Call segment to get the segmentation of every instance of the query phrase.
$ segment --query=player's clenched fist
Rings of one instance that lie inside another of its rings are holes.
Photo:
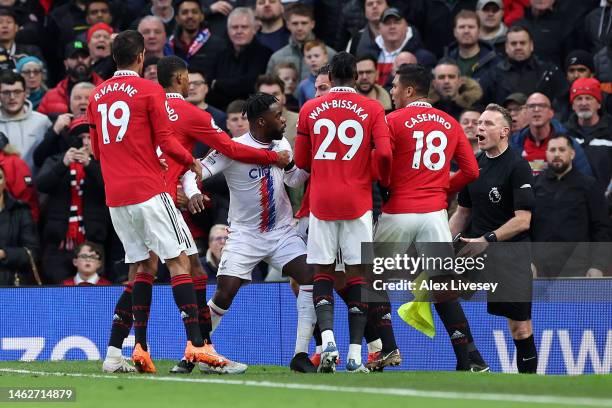
[[[205,203],[210,202],[210,198],[203,194],[199,193],[193,196],[189,199],[188,206],[189,211],[193,214],[199,213],[205,209]]]

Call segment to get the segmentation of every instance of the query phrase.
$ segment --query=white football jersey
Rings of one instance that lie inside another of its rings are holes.
[[[309,177],[309,173],[294,166],[286,171],[276,166],[248,164],[235,161],[214,150],[201,160],[204,179],[223,171],[230,191],[229,223],[233,227],[243,227],[264,232],[270,231],[290,224],[293,217],[290,201],[285,189],[285,183],[290,187],[300,186]],[[262,143],[255,139],[248,133],[233,140],[252,147],[277,151],[289,151],[292,157],[292,150],[289,143],[285,138],[268,144]],[[196,184],[194,174],[190,171],[183,176],[183,186],[185,193],[189,198],[200,192]]]

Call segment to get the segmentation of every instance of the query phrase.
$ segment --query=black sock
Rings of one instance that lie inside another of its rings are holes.
[[[198,307],[198,318],[201,335],[202,337],[207,343],[212,344],[210,334],[212,327],[210,312],[206,299],[206,294],[207,276],[198,276],[193,278],[193,281],[196,298],[196,303]]]
[[[368,305],[370,309],[374,309],[372,313],[368,313],[368,323],[374,325],[375,329],[381,340],[382,344],[382,351],[386,354],[398,348],[395,338],[391,318],[391,306],[389,302],[384,303],[376,303]]]
[[[537,371],[538,360],[536,347],[533,335],[525,339],[519,340],[513,339],[517,352],[517,366],[519,373],[536,373]]]
[[[349,332],[350,344],[357,344],[361,345],[367,321],[368,305],[364,298],[364,283],[363,278],[359,277],[347,280],[346,289],[346,293],[348,312]]]
[[[318,274],[314,276],[313,293],[313,301],[317,318],[318,325],[321,332],[328,330],[333,330],[333,312],[334,308],[333,287],[333,276],[325,274]]]
[[[124,341],[129,334],[133,323],[132,308],[132,284],[128,284],[116,304],[114,311],[110,338],[108,345],[114,347],[121,349]]]
[[[313,336],[315,340],[315,345],[318,346],[322,346],[322,343],[321,332],[317,323],[314,328],[313,335]]]
[[[435,303],[435,308],[446,329],[451,341],[457,360],[457,369],[465,369],[469,368],[469,352],[474,348],[473,343],[473,339],[467,319],[459,302],[455,300],[441,303]]]
[[[196,347],[201,347],[204,343],[200,331],[198,316],[198,308],[195,297],[195,293],[193,283],[190,275],[186,274],[181,274],[171,278],[172,290],[175,302],[180,311],[185,328],[187,339]]]
[[[368,344],[376,340],[380,339],[374,323],[374,319],[369,318],[374,311],[372,304],[368,304],[368,317],[365,328],[364,333],[364,337],[367,344]]]
[[[146,273],[136,273],[133,286],[132,297],[132,311],[134,320],[133,324],[135,335],[135,343],[140,344],[143,350],[147,352],[147,327],[151,302],[152,296],[152,284],[154,280],[154,276]]]

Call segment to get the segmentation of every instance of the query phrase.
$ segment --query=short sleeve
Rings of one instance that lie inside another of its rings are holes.
[[[472,202],[468,187],[466,186],[459,192],[458,197],[458,203],[461,207],[468,208],[472,208]]]
[[[535,205],[535,197],[533,189],[534,181],[532,171],[527,161],[520,158],[513,167],[513,169],[510,177],[510,181],[513,192],[514,202],[514,211],[520,210],[531,211]]]

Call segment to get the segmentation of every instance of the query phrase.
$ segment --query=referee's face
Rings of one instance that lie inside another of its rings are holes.
[[[478,121],[478,129],[476,134],[479,149],[494,155],[502,152],[508,146],[508,137],[510,130],[504,120],[503,116],[500,112],[492,111],[484,111],[481,115]]]

